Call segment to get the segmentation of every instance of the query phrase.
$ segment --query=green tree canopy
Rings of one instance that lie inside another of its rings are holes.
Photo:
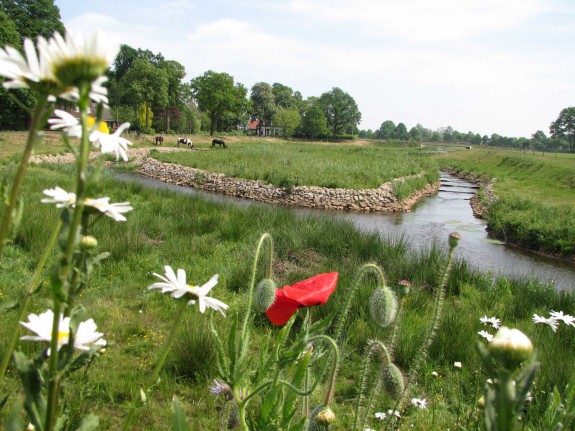
[[[307,137],[313,139],[323,136],[327,133],[327,126],[328,128],[327,120],[322,109],[318,106],[312,105],[305,111],[302,120],[301,129],[302,127],[302,134]]]
[[[60,10],[55,4],[53,0],[0,0],[0,9],[8,15],[15,24],[22,42],[25,38],[36,39],[39,35],[48,38],[56,31],[63,35],[65,32],[65,28],[61,21]]]
[[[324,93],[319,97],[319,102],[323,109],[326,117],[328,126],[332,133],[332,137],[335,141],[337,134],[343,132],[346,128],[350,128],[355,131],[361,119],[361,114],[355,101],[351,96],[339,88],[335,87],[329,92]]]
[[[395,131],[396,127],[393,121],[389,120],[385,120],[381,125],[380,128],[376,131],[376,135],[378,139],[392,139],[394,136]]]
[[[293,136],[296,130],[301,123],[301,117],[299,113],[296,108],[289,109],[280,107],[277,110],[273,118],[273,123],[275,126],[282,127],[284,136],[289,137]]]
[[[395,139],[404,140],[408,140],[409,138],[409,134],[406,127],[404,123],[398,123],[396,127],[395,128],[393,135]]]
[[[217,127],[218,120],[227,114],[232,114],[241,117],[245,112],[247,104],[247,89],[243,85],[239,83],[235,86],[233,77],[225,73],[219,73],[209,70],[201,76],[194,78],[191,82],[191,86],[193,94],[198,103],[198,108],[208,114],[210,121],[210,135],[213,135]]]
[[[551,123],[550,128],[550,132],[552,137],[557,138],[567,138],[568,143],[569,147],[571,153],[575,152],[575,107],[569,107],[564,109],[560,112],[559,116],[556,120]]]
[[[271,122],[277,109],[277,108],[273,91],[272,86],[264,82],[258,82],[251,87],[250,98],[252,105],[252,116],[257,117],[268,126]]]

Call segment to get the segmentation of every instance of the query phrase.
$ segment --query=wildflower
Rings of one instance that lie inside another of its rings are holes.
[[[504,326],[497,332],[493,339],[489,344],[489,350],[492,354],[495,357],[507,365],[514,367],[528,358],[531,354],[533,350],[533,345],[530,339],[520,331],[516,329],[510,329]]]
[[[25,327],[38,335],[22,336],[21,340],[40,341],[51,342],[53,321],[54,317],[52,310],[48,310],[39,315],[31,314],[28,317],[28,322],[19,322]],[[80,323],[74,336],[74,347],[79,350],[88,351],[92,345],[97,346],[102,346],[106,345],[105,340],[101,338],[104,334],[96,332],[97,326],[92,318]],[[58,337],[58,350],[69,342],[70,336],[70,317],[63,318],[60,314],[60,319]],[[50,349],[47,353],[50,354]]]
[[[551,310],[550,317],[556,321],[562,321],[566,324],[575,327],[575,317],[568,315],[564,314],[562,311],[556,312]]]
[[[375,418],[382,420],[383,420],[387,417],[386,413],[380,412],[376,412],[375,414]]]
[[[376,431],[374,429],[367,427],[369,428],[365,428],[364,431]]]
[[[462,363],[460,362],[454,362],[454,367],[458,369],[461,369],[462,367]]]
[[[424,399],[412,398],[411,400],[411,404],[418,408],[422,409],[426,409],[427,405],[427,401]]]
[[[460,241],[462,237],[461,236],[458,232],[453,232],[449,234],[448,239],[448,244],[451,250],[458,246],[459,242]]]
[[[133,209],[129,204],[129,202],[113,203],[109,204],[109,197],[105,197],[96,199],[90,198],[85,198],[84,205],[88,207],[94,208],[115,220],[116,221],[126,221],[126,218],[121,214],[132,210]]]
[[[543,317],[536,314],[533,315],[533,320],[534,324],[542,323],[545,324],[549,325],[554,332],[556,332],[558,327],[557,321],[554,317],[546,318]]]
[[[284,325],[298,309],[304,306],[312,306],[325,304],[335,289],[338,276],[337,272],[322,273],[308,279],[294,283],[291,286],[287,285],[280,289],[275,290],[275,302],[266,310],[266,314],[271,322],[275,325]]]
[[[187,304],[194,304],[198,301],[200,313],[204,313],[206,308],[211,308],[219,312],[225,316],[224,310],[228,309],[228,305],[214,298],[206,296],[217,283],[218,275],[214,275],[209,281],[202,286],[191,286],[186,283],[186,272],[182,269],[178,269],[176,274],[170,266],[165,265],[165,276],[154,273],[163,282],[156,282],[149,286],[148,289],[160,288],[162,293],[171,292],[171,296],[175,298],[180,298],[187,295],[192,298]]]
[[[390,417],[392,415],[398,418],[402,418],[401,417],[400,413],[396,410],[389,409],[387,413]]]
[[[431,376],[436,377],[440,376],[439,375],[436,371],[432,371],[434,372],[431,372]]]
[[[41,199],[41,203],[55,203],[57,208],[70,207],[74,206],[76,201],[76,197],[75,193],[71,193],[64,191],[61,187],[56,187],[52,189],[47,189],[42,192],[49,197]]]
[[[119,50],[119,46],[107,38],[99,31],[90,36],[86,36],[79,32],[67,32],[64,37],[56,32],[46,46],[46,54],[49,58],[52,72],[65,87],[77,86],[81,83],[86,82],[92,83],[105,73],[112,63]]]
[[[397,295],[401,298],[402,298],[408,295],[411,287],[412,286],[410,282],[406,280],[402,280],[398,282],[397,293]]]
[[[232,391],[230,387],[227,383],[218,381],[219,380],[215,379],[213,381],[213,385],[209,388],[210,393],[216,396],[220,395],[224,395],[226,399],[232,399],[233,395]]]
[[[493,338],[493,335],[486,331],[482,330],[483,331],[479,331],[478,334],[486,339],[490,342]]]
[[[48,122],[51,130],[57,130],[61,129],[67,136],[80,138],[82,134],[82,129],[77,119],[67,112],[62,110],[58,109],[54,110],[55,117],[48,119]]]
[[[121,137],[121,135],[125,129],[129,128],[130,123],[123,123],[112,135],[98,131],[93,131],[90,135],[90,140],[95,148],[101,148],[101,153],[115,153],[117,161],[121,156],[124,161],[128,161],[127,152],[127,146],[133,144],[126,139]]]
[[[501,321],[501,320],[495,317],[488,318],[487,316],[484,316],[480,318],[481,323],[486,324],[484,325],[491,324],[494,329],[499,329]]]

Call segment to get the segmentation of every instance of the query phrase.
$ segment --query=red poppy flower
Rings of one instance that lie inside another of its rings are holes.
[[[336,287],[338,275],[337,271],[329,273],[322,273],[308,279],[285,286],[281,289],[276,289],[275,301],[270,308],[266,311],[266,315],[274,325],[284,325],[298,309],[303,306],[312,306],[325,304]]]

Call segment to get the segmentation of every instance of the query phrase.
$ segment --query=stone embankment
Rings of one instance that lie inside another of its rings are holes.
[[[311,186],[295,186],[290,190],[263,183],[259,181],[231,178],[224,175],[168,163],[163,163],[149,157],[138,167],[138,173],[169,183],[202,189],[206,191],[229,195],[241,198],[284,205],[326,209],[353,210],[372,212],[407,212],[422,197],[434,194],[439,189],[439,183],[432,184],[401,201],[397,199],[392,189],[391,183],[386,183],[375,189],[357,189],[327,188]]]

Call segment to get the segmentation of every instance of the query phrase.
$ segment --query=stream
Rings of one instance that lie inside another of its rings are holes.
[[[442,172],[441,177],[441,186],[437,194],[423,199],[415,205],[411,212],[390,214],[351,212],[301,208],[290,208],[298,214],[322,214],[351,221],[360,230],[368,232],[376,231],[384,238],[395,239],[403,237],[415,248],[430,246],[435,240],[440,244],[446,242],[449,233],[455,231],[463,235],[454,257],[465,259],[471,267],[485,273],[496,275],[504,275],[509,278],[526,277],[553,284],[557,290],[575,290],[575,264],[552,259],[508,245],[500,241],[490,239],[486,231],[486,222],[473,216],[469,200],[479,189],[476,185]],[[116,178],[128,181],[135,181],[149,187],[166,190],[171,190],[189,195],[201,196],[207,199],[239,205],[272,205],[228,196],[213,194],[192,188],[165,183],[155,179],[136,174],[117,174]]]

